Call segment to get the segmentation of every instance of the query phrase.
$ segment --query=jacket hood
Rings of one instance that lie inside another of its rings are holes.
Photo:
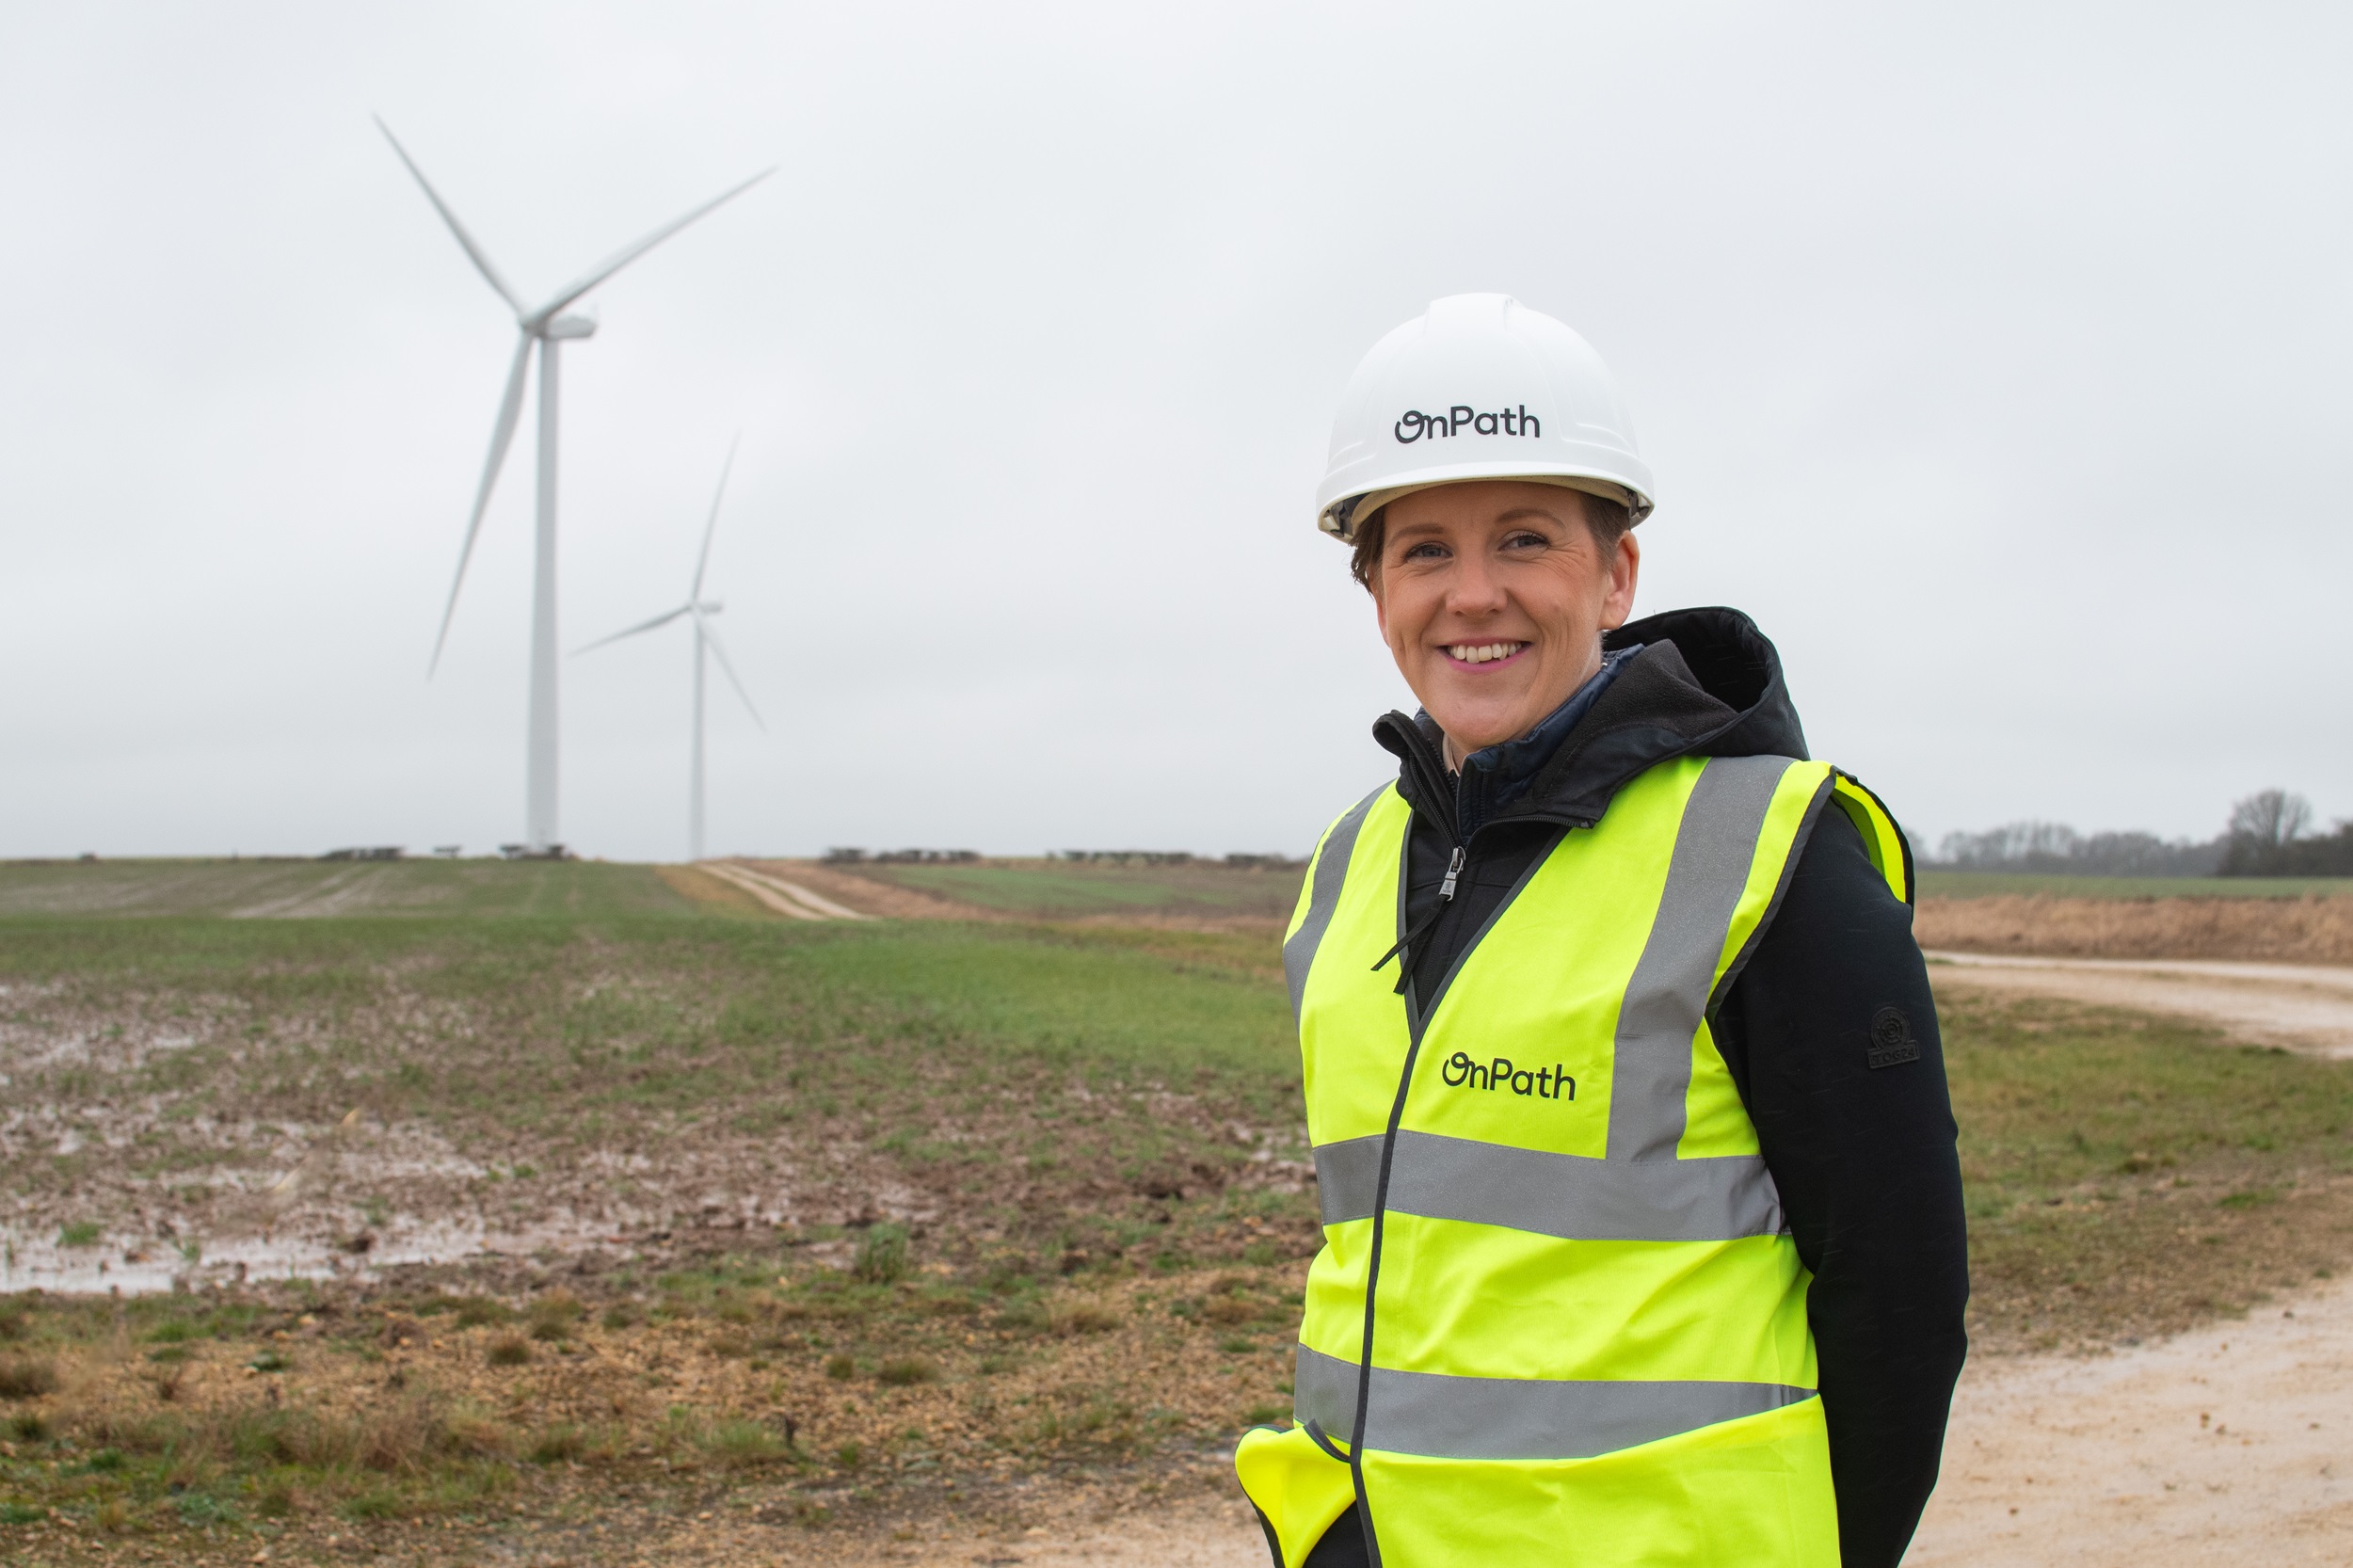
[[[1673,611],[1634,621],[1604,636],[1605,650],[1641,645],[1641,650],[1625,665],[1539,770],[1526,794],[1494,821],[1545,820],[1586,826],[1599,820],[1617,791],[1647,768],[1675,757],[1777,755],[1804,760],[1808,755],[1800,721],[1786,689],[1776,649],[1747,616],[1732,608],[1713,607]],[[1401,760],[1401,786],[1413,805],[1451,824],[1451,803],[1437,728],[1427,717],[1390,712],[1373,727],[1376,740]]]

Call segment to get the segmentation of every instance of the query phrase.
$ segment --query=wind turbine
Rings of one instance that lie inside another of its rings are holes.
[[[737,446],[731,442],[712,502],[688,600],[679,607],[574,650],[576,655],[656,629],[683,616],[691,616],[695,635],[693,686],[689,833],[691,860],[699,861],[705,857],[705,731],[706,650],[714,656],[748,712],[764,732],[765,727],[709,620],[723,610],[721,602],[703,600],[703,586],[715,526]]]
[[[593,318],[561,312],[627,264],[775,171],[773,166],[605,258],[538,307],[528,306],[504,278],[378,116],[375,120],[484,279],[515,312],[519,335],[452,588],[428,667],[428,679],[437,668],[478,532],[518,423],[529,360],[535,344],[539,352],[536,522],[526,763],[526,853],[543,855],[559,851],[556,560],[559,345],[565,340],[586,339],[597,329]]]

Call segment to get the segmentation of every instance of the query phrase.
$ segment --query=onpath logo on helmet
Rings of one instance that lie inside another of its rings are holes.
[[[1556,482],[1595,481],[1594,493],[1623,500],[1637,523],[1653,510],[1651,472],[1636,452],[1626,412],[1606,367],[1593,348],[1563,323],[1500,295],[1482,294],[1435,299],[1422,315],[1386,333],[1361,360],[1342,394],[1332,434],[1326,471],[1315,492],[1317,527],[1344,542],[1353,543],[1366,499],[1460,481],[1507,479]],[[1434,407],[1422,400],[1441,392],[1514,400]],[[1516,400],[1522,394],[1537,395],[1541,415]]]
[[[1467,425],[1480,435],[1500,434],[1538,438],[1542,434],[1540,418],[1529,413],[1523,405],[1495,412],[1480,412],[1468,406],[1454,405],[1444,415],[1432,415],[1411,408],[1393,424],[1393,433],[1399,444],[1409,444],[1425,437],[1454,436]]]

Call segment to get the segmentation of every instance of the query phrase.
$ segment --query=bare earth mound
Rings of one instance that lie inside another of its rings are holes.
[[[1990,953],[2131,959],[2148,958],[2264,960],[2311,964],[2353,964],[2353,898],[2175,898],[2134,899],[2067,898],[2034,895],[1969,898],[1928,897],[1919,901],[1914,928],[1923,948]]]

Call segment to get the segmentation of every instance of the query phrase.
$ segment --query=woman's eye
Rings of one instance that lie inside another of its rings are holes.
[[[1543,549],[1549,543],[1543,535],[1532,532],[1518,532],[1507,536],[1504,542],[1504,548],[1512,550]]]
[[[1401,559],[1407,561],[1421,559],[1442,559],[1445,552],[1443,547],[1437,544],[1425,542],[1409,547]]]

